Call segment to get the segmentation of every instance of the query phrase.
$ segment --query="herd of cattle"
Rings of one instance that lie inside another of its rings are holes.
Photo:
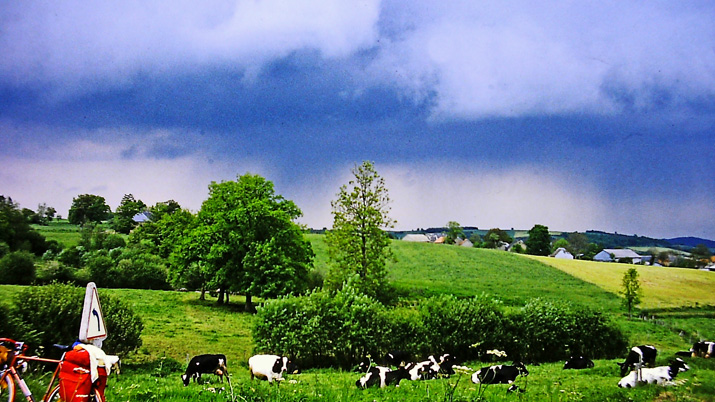
[[[422,361],[414,362],[406,352],[395,351],[387,354],[383,360],[384,365],[375,365],[369,357],[360,363],[355,369],[363,374],[356,382],[356,386],[362,389],[373,386],[385,387],[391,385],[399,386],[401,380],[426,380],[449,376],[455,374],[455,368],[472,371],[469,368],[455,365],[457,360],[450,354],[429,357]],[[618,363],[622,378],[618,383],[618,387],[631,388],[644,384],[654,384],[665,385],[672,381],[679,373],[689,370],[689,366],[678,356],[667,366],[654,367],[657,354],[656,348],[649,345],[640,345],[632,348],[623,363]],[[300,371],[290,358],[283,356],[263,354],[252,356],[248,361],[251,379],[258,378],[270,382],[283,380],[283,375],[289,373],[294,374]],[[513,384],[519,376],[527,377],[529,373],[524,363],[516,362],[511,365],[500,364],[481,368],[472,374],[471,379],[474,384],[512,384],[508,391],[525,391]],[[227,374],[227,361],[225,355],[219,354],[194,356],[191,360],[182,379],[185,386],[189,385],[192,378],[196,381],[200,379],[201,374],[216,374],[223,382],[223,376]],[[701,341],[694,344],[690,351],[676,353],[676,355],[709,358],[715,354],[715,342]],[[565,362],[563,369],[585,369],[594,367],[594,362],[584,356],[574,357]]]

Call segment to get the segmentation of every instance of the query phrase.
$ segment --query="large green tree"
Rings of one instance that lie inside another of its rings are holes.
[[[527,253],[533,255],[549,256],[551,249],[551,237],[547,226],[536,224],[533,228],[528,231],[528,238],[525,243],[527,247]]]
[[[146,211],[147,207],[145,203],[140,200],[136,200],[133,194],[125,194],[122,199],[114,214],[111,225],[113,229],[120,233],[128,234],[137,224],[133,219],[136,214]]]
[[[105,198],[97,195],[86,194],[75,197],[69,210],[68,219],[70,223],[74,224],[83,225],[88,222],[96,222],[98,223],[109,218],[111,213],[111,209],[106,203]]]
[[[352,169],[353,179],[341,187],[336,200],[331,202],[333,219],[332,229],[326,234],[330,263],[326,284],[329,289],[338,290],[348,282],[362,293],[372,297],[381,298],[387,289],[387,261],[393,257],[390,247],[390,238],[385,230],[394,227],[395,222],[388,216],[390,199],[384,180],[376,171],[373,163],[366,161]]]
[[[293,221],[303,214],[295,203],[275,193],[273,183],[258,175],[246,174],[236,180],[218,183],[212,182],[209,186],[209,197],[202,205],[197,217],[197,224],[191,235],[194,243],[195,263],[205,272],[210,274],[210,285],[214,285],[221,290],[220,302],[228,290],[246,294],[246,310],[253,310],[252,297],[256,296],[266,298],[300,292],[305,289],[306,281],[314,256],[310,243],[304,239],[302,228]]]

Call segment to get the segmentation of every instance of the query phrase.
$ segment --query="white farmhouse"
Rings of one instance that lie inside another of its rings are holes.
[[[600,252],[594,256],[593,261],[612,262],[619,262],[626,259],[630,258],[634,264],[638,264],[642,261],[643,257],[635,252],[629,249],[605,249]]]
[[[402,239],[403,241],[414,242],[430,242],[429,238],[424,234],[406,234]]]
[[[565,248],[561,247],[555,250],[550,256],[554,258],[563,259],[574,259],[574,256],[568,251]]]

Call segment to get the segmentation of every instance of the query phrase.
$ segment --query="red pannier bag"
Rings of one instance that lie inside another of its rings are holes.
[[[90,394],[93,388],[90,369],[90,357],[88,352],[83,349],[75,349],[65,353],[63,360],[60,364],[60,397],[63,402],[90,402]],[[99,377],[94,384],[95,393],[100,397],[99,401],[104,401],[104,391],[106,386],[107,378],[106,370],[102,367],[98,367],[98,371]]]

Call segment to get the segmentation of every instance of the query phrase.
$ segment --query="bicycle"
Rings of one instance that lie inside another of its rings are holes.
[[[27,361],[35,361],[45,363],[49,363],[57,365],[47,389],[40,402],[60,402],[62,397],[62,389],[60,385],[60,371],[65,355],[59,360],[24,355],[28,348],[24,342],[18,342],[8,338],[0,338],[0,346],[5,345],[11,345],[11,348],[3,347],[4,350],[0,349],[0,353],[5,353],[4,363],[0,358],[0,402],[14,402],[16,395],[16,384],[20,389],[27,402],[37,402],[22,376],[23,368]],[[93,385],[88,400],[90,402],[105,402]],[[70,346],[54,345],[64,351],[71,350]]]

